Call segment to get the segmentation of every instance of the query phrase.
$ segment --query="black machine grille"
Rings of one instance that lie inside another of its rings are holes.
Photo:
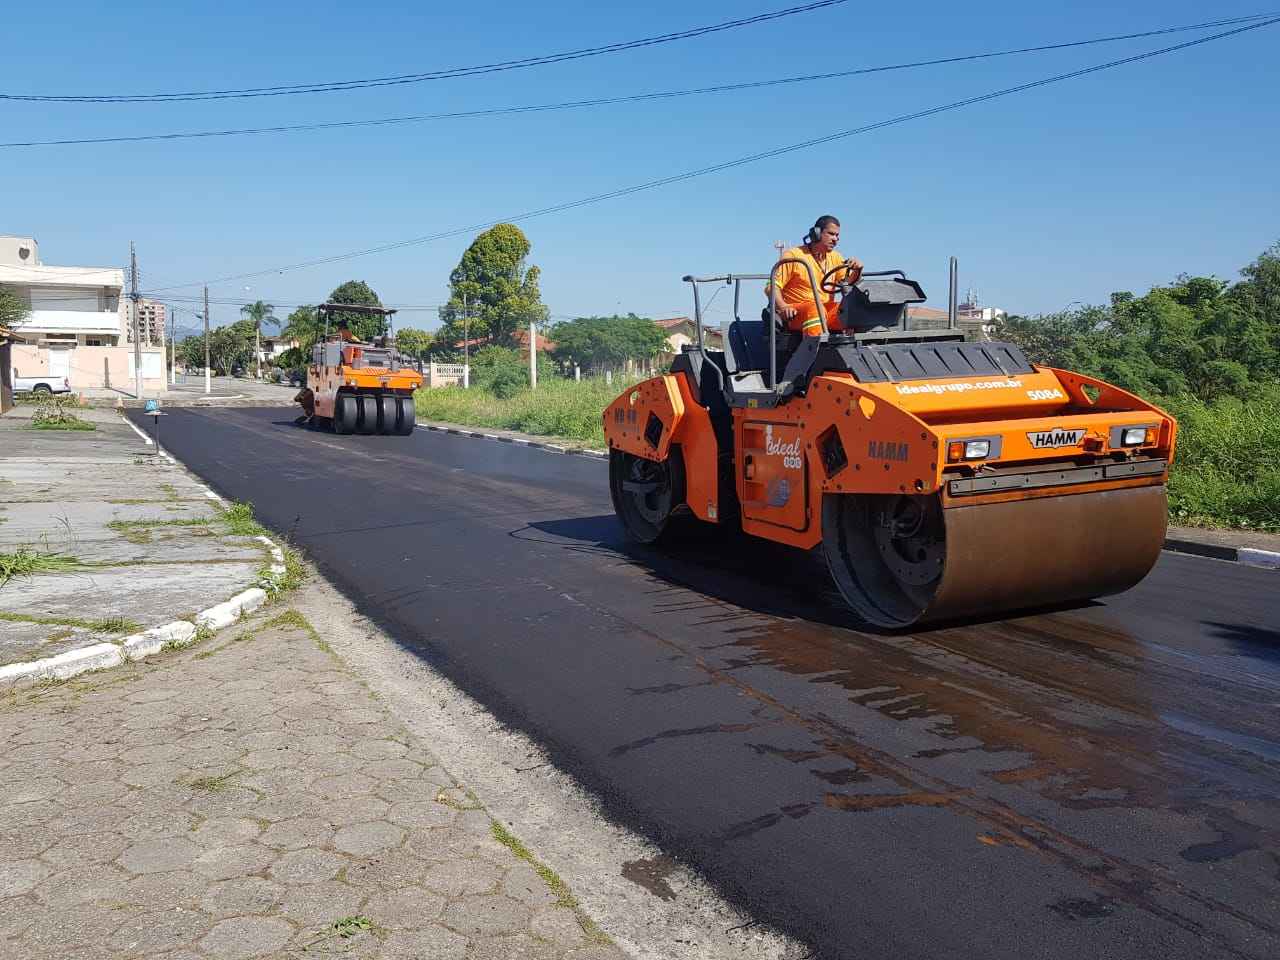
[[[842,345],[836,348],[845,368],[860,382],[892,382],[896,381],[1001,375],[1008,376],[1034,373],[1033,368],[1017,345],[1001,342],[938,342],[882,345]],[[822,364],[829,370],[832,364]]]

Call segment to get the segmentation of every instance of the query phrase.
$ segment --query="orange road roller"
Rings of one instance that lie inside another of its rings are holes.
[[[324,325],[324,338],[313,347],[312,361],[308,369],[307,386],[314,394],[314,416],[321,424],[329,424],[337,434],[412,434],[416,420],[413,393],[423,384],[423,376],[408,358],[398,352],[390,324],[394,309],[326,302],[317,308],[317,320]],[[369,344],[356,340],[345,325],[334,325],[335,315],[362,314],[379,318],[381,331]]]
[[[698,339],[675,357],[669,373],[642,382],[620,394],[604,412],[613,505],[631,538],[652,544],[687,518],[736,527],[749,534],[820,554],[843,598],[861,619],[882,629],[1075,601],[1126,591],[1149,572],[1161,551],[1167,523],[1166,484],[1178,427],[1171,416],[1139,397],[1088,376],[1032,364],[1014,343],[969,340],[956,327],[954,260],[949,327],[941,330],[908,329],[907,307],[925,300],[922,288],[899,270],[864,274],[855,285],[836,281],[840,267],[819,279],[804,261],[805,266],[815,302],[838,301],[838,322],[817,337],[781,333],[772,303],[757,320],[740,316],[743,283],[755,297],[775,273],[683,278],[692,285]],[[734,319],[723,324],[723,350],[705,345],[700,290],[712,283],[734,287]]]

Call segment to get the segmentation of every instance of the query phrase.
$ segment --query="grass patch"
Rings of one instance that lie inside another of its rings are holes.
[[[281,627],[304,631],[322,652],[341,662],[331,645],[321,637],[312,624],[297,610],[291,609],[285,611],[266,621],[263,628],[274,628]]]
[[[134,520],[115,520],[108,523],[107,528],[121,532],[136,530],[148,530],[159,527],[184,527],[207,526],[217,518],[147,518]]]
[[[306,570],[300,558],[292,548],[284,547],[282,551],[285,570],[280,574],[272,572],[273,560],[268,560],[259,570],[259,580],[272,600],[285,593],[296,589],[306,580]]]
[[[506,847],[519,859],[529,864],[556,897],[555,905],[573,911],[584,934],[591,941],[600,945],[606,945],[612,943],[611,939],[587,916],[582,912],[579,904],[566,883],[551,869],[536,859],[528,848],[502,824],[496,820],[491,820],[491,833],[494,839]]]
[[[375,924],[367,917],[360,915],[355,915],[342,918],[332,924],[331,929],[337,936],[343,939],[349,939],[363,932],[372,932]]]
[[[96,424],[82,419],[70,411],[77,406],[73,399],[70,403],[60,399],[43,399],[33,412],[29,428],[37,430],[53,430],[92,431],[96,430]]]
[[[218,777],[200,777],[185,783],[194,789],[210,792],[220,792],[229,786],[231,780],[239,775],[243,771],[235,770]]]
[[[636,381],[619,377],[610,385],[602,378],[585,378],[581,382],[555,378],[540,383],[537,390],[521,389],[505,400],[479,386],[464,391],[460,386],[416,391],[415,396],[416,411],[420,418],[475,426],[505,429],[575,441],[598,448],[605,445],[602,419],[603,411],[627,386]]]
[[[23,546],[11,553],[0,553],[0,588],[15,577],[29,577],[39,573],[59,573],[72,572],[82,569],[85,565],[77,558],[53,552],[39,552],[28,546]]]
[[[77,627],[100,633],[115,633],[126,634],[135,633],[141,630],[141,626],[136,622],[124,617],[114,617],[94,620],[75,618],[40,617],[0,611],[0,621],[66,627]]]
[[[269,532],[254,518],[252,504],[247,502],[234,502],[224,508],[220,518],[230,535],[243,536],[263,536]]]

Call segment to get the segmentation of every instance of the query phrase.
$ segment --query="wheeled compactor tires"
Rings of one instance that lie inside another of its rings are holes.
[[[390,394],[354,394],[342,393],[336,398],[332,423],[335,433],[345,435],[352,434],[408,436],[413,433],[416,423],[416,412],[413,397]]]
[[[339,394],[335,400],[333,423],[335,433],[342,435],[352,434],[356,430],[358,417],[358,398],[348,394]]]
[[[413,396],[395,398],[395,405],[398,409],[399,414],[395,421],[395,434],[402,436],[412,435],[416,423],[416,410]]]

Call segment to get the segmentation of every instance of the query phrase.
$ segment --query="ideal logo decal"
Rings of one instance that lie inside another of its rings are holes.
[[[802,459],[800,453],[800,442],[799,438],[789,443],[785,443],[773,437],[772,425],[766,425],[766,454],[771,455],[781,455],[784,468],[798,470],[802,468]]]
[[[869,440],[868,458],[872,459],[899,462],[907,462],[909,458],[909,444],[890,441],[876,440]]]
[[[1029,432],[1027,436],[1033,448],[1041,449],[1046,448],[1056,448],[1070,446],[1077,446],[1081,443],[1086,431],[1082,428],[1070,430],[1054,429],[1043,431]]]

